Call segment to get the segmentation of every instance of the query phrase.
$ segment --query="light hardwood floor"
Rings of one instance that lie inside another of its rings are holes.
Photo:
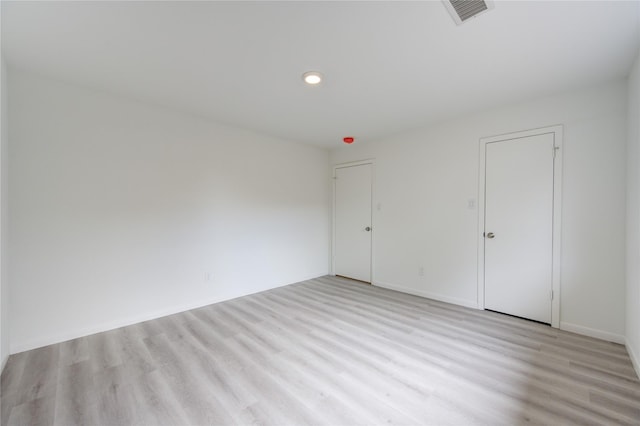
[[[437,425],[508,424],[640,424],[640,383],[624,347],[491,312],[473,310],[333,277],[323,277],[147,322],[58,344],[11,356],[1,377],[2,424],[31,425],[200,425],[223,424],[318,425],[432,424]]]

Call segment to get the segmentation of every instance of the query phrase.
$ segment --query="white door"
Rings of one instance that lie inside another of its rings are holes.
[[[486,143],[485,212],[484,242],[485,252],[485,308],[546,323],[551,323],[552,306],[553,224],[554,158],[554,133],[537,135]]]
[[[371,283],[371,251],[372,235],[371,222],[372,184],[372,164],[363,164],[354,166],[335,168],[335,179],[334,268],[335,274]]]

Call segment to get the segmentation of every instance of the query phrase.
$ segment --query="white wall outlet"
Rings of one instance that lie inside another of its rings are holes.
[[[424,267],[421,266],[418,271],[418,275],[420,276],[424,276]]]
[[[468,209],[472,210],[475,209],[476,205],[476,199],[472,198],[470,199],[468,199]]]
[[[212,281],[212,274],[209,272],[205,272],[204,276],[204,280],[205,282],[209,282]]]

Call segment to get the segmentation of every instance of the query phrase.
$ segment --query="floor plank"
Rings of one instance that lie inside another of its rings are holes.
[[[249,296],[11,356],[1,378],[2,425],[178,425],[225,424],[296,425],[362,425],[383,424],[420,425],[605,424],[640,425],[640,383],[624,347],[496,313],[475,310],[383,289],[338,277],[326,276]]]

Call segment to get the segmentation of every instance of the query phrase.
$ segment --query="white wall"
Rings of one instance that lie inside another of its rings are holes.
[[[586,90],[528,102],[477,114],[374,142],[365,141],[333,150],[329,161],[334,164],[369,158],[376,158],[375,196],[381,210],[374,209],[375,283],[434,298],[470,306],[477,306],[477,209],[468,209],[468,200],[478,200],[479,139],[483,137],[559,124],[564,124],[563,217],[561,283],[561,327],[571,330],[619,342],[624,341],[625,193],[626,81],[619,81]],[[425,267],[424,277],[417,274],[421,266]]]
[[[9,312],[8,259],[7,231],[8,217],[7,211],[8,203],[8,120],[7,70],[5,64],[4,57],[1,57],[0,86],[0,110],[1,114],[0,123],[0,371],[3,369],[10,352],[9,338],[10,334],[9,323]]]
[[[11,352],[19,351],[323,275],[328,272],[329,165],[326,151],[219,125],[171,111],[56,82],[10,69],[10,167],[11,331]],[[212,281],[205,281],[205,273],[212,273]]]
[[[626,340],[628,350],[634,362],[636,370],[640,376],[640,51],[629,76],[628,91],[628,142],[627,165],[627,263],[626,276],[627,280],[626,297]]]

